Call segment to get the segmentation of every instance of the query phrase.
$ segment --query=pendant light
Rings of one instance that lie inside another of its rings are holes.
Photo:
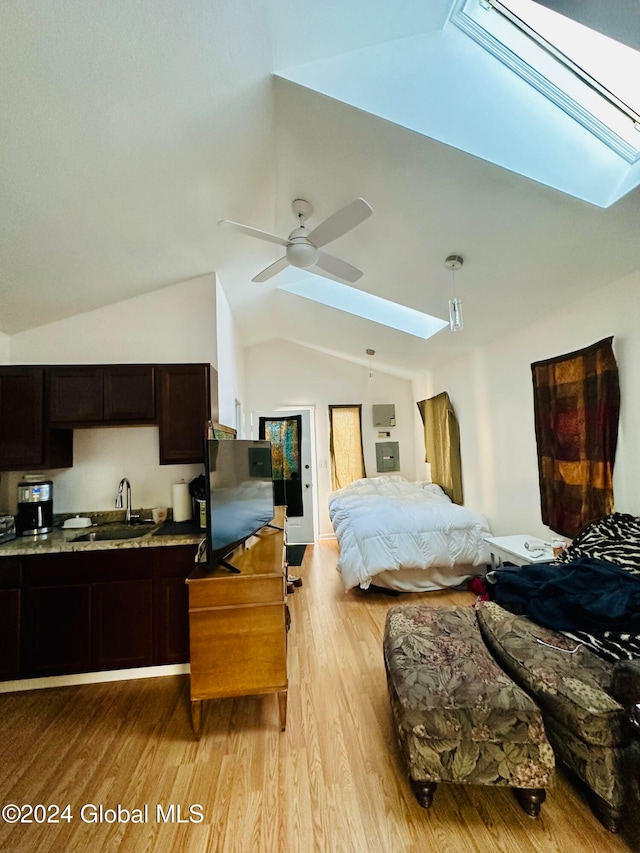
[[[367,348],[365,352],[368,357],[368,363],[369,365],[368,376],[370,384],[373,380],[372,358],[375,354],[375,349]]]
[[[449,301],[449,320],[450,330],[453,332],[459,331],[463,329],[463,323],[462,300],[457,298],[455,288],[455,272],[461,268],[463,264],[463,258],[458,255],[450,255],[445,259],[444,266],[452,272],[452,297]]]

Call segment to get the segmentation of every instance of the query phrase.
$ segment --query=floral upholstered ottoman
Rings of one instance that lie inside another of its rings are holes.
[[[384,638],[384,655],[392,714],[401,752],[407,767],[411,786],[420,805],[430,808],[438,782],[508,786],[512,787],[520,805],[530,816],[537,816],[554,773],[554,755],[546,736],[540,712],[532,700],[500,668],[484,645],[473,608],[435,607],[406,605],[391,608],[387,615]]]

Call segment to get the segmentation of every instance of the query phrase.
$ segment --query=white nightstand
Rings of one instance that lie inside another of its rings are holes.
[[[499,537],[485,537],[485,541],[489,544],[491,551],[491,565],[494,570],[503,560],[518,565],[551,562],[554,558],[552,545],[534,536],[522,535],[512,535]],[[539,551],[524,547],[526,542],[531,546],[543,546],[543,550]]]

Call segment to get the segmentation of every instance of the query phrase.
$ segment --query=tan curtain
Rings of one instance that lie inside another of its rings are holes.
[[[365,472],[361,425],[361,405],[329,405],[330,431],[330,448],[332,484],[334,490],[345,487],[356,480],[366,476]]]
[[[463,500],[459,426],[448,394],[444,392],[436,396],[417,403],[424,425],[425,446],[426,454],[425,459],[431,466],[431,480],[440,486],[455,504],[462,504]]]

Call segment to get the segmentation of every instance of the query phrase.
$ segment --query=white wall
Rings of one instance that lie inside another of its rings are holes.
[[[159,363],[209,362],[217,366],[216,343],[216,307],[215,276],[208,275],[12,336],[10,352],[12,364]],[[132,483],[132,502],[136,508],[170,504],[171,484],[183,479],[187,482],[203,470],[199,465],[159,465],[158,429],[153,427],[74,430],[74,464],[72,468],[46,472],[54,482],[54,512],[98,511],[113,508],[119,480],[126,475]],[[15,513],[16,487],[24,472],[4,473],[0,482],[0,506]]]
[[[11,364],[146,363],[155,361],[169,363],[208,362],[217,367],[216,343],[215,276],[211,274],[148,293],[24,332],[11,336]]]
[[[4,333],[0,333],[0,364],[9,364],[10,358],[10,337]]]
[[[219,277],[217,276],[216,297],[218,375],[219,422],[228,426],[236,427],[236,400],[243,404],[245,396],[244,359],[244,351],[240,344],[234,319],[225,293]]]
[[[620,280],[606,285],[575,303],[570,310],[533,324],[521,331],[507,335],[493,344],[432,372],[433,394],[448,391],[460,422],[465,504],[487,515],[494,534],[524,533],[548,537],[549,531],[541,520],[534,420],[531,363],[582,348],[609,336],[614,336],[613,344],[620,376],[621,408],[617,454],[614,472],[614,494],[616,510],[640,515],[640,443],[637,438],[640,421],[640,382],[636,371],[640,361],[640,273],[636,272]]]
[[[375,403],[395,403],[397,427],[391,429],[391,440],[399,443],[401,473],[410,479],[414,479],[416,473],[413,411],[416,407],[410,382],[374,370],[373,380],[369,381],[368,368],[293,343],[278,340],[246,348],[245,353],[246,379],[246,411],[272,411],[281,406],[315,406],[318,471],[317,482],[319,517],[319,534],[321,538],[333,535],[327,508],[328,495],[332,489],[329,462],[329,433],[328,404],[362,404],[363,439],[367,475],[376,475],[375,448],[378,431],[373,429],[371,406]]]
[[[416,404],[414,412],[414,439],[416,450],[416,480],[431,480],[431,465],[425,461],[425,449],[424,426]],[[417,402],[427,399],[434,396],[433,387],[433,378],[430,372],[413,380],[412,387],[413,399]]]

